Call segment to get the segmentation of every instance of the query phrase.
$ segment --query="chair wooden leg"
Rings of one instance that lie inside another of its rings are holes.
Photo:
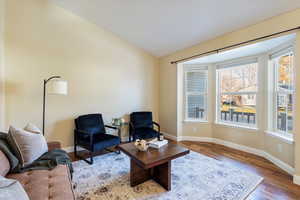
[[[89,151],[89,156],[90,160],[87,159],[83,157],[79,157],[87,163],[91,165],[92,165],[94,160],[93,159],[93,152]]]
[[[75,153],[75,157],[80,159],[81,160],[82,160],[91,165],[93,164],[93,152],[91,151],[89,151],[89,156],[90,160],[87,160],[89,159],[82,157],[84,156],[81,156],[78,154],[76,149],[77,149],[75,145],[74,148],[75,152],[73,153]]]
[[[74,152],[76,158],[77,156],[77,145],[75,143],[74,148]]]
[[[119,151],[118,147],[115,147],[118,149],[116,151],[110,150],[112,149],[105,148],[104,150],[108,151],[109,152],[113,152],[119,154],[120,154],[120,149]]]

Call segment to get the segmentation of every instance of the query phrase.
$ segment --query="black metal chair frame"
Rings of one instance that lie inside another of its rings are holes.
[[[129,126],[130,129],[129,134],[129,142],[133,141],[134,139],[134,137],[132,133],[136,132],[135,131],[135,130],[134,126],[132,122],[130,122],[129,124],[130,128]],[[157,131],[159,135],[160,133],[160,126],[157,122],[153,121],[152,120],[152,125],[156,125],[158,130]],[[153,128],[154,130],[154,127]]]
[[[86,162],[91,165],[92,165],[94,160],[93,159],[94,147],[94,134],[90,133],[86,131],[80,130],[75,129],[74,132],[75,133],[74,140],[74,151],[75,157],[85,161]],[[78,134],[88,135],[89,137],[89,142],[90,146],[87,148],[79,144],[77,144],[77,140]],[[81,147],[85,149],[89,152],[89,155],[90,161],[84,157],[79,155],[77,151],[77,146]],[[106,151],[113,152],[117,152],[115,153],[120,154],[120,150],[114,151],[111,150],[107,148],[105,148]],[[107,125],[104,125],[104,127],[116,130],[118,128]]]

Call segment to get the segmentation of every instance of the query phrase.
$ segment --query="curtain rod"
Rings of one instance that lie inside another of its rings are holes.
[[[217,49],[213,50],[198,54],[185,58],[174,61],[171,61],[171,64],[176,64],[183,61],[189,60],[195,58],[200,57],[204,55],[215,53],[219,53],[221,51],[235,47],[250,43],[260,40],[261,40],[272,37],[278,35],[284,34],[285,33],[294,31],[299,30],[300,30],[300,26],[298,26],[298,27],[290,29],[284,31],[278,32],[268,35],[260,37],[246,41],[239,43],[227,46]]]

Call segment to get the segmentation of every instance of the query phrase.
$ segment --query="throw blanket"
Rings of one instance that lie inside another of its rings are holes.
[[[55,149],[44,154],[38,159],[32,163],[22,168],[16,156],[12,153],[14,151],[11,151],[11,147],[8,143],[6,137],[7,134],[3,133],[0,133],[0,149],[7,157],[10,163],[11,167],[11,168],[10,172],[15,173],[20,173],[32,170],[50,170],[54,168],[58,165],[60,164],[68,166],[72,176],[73,170],[72,163],[70,158],[67,153],[63,150],[59,149]]]

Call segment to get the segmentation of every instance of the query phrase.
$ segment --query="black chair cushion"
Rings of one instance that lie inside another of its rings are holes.
[[[102,116],[101,114],[91,114],[87,115],[80,116],[75,120],[76,128],[76,129],[85,131],[92,134],[106,133],[105,128]]]
[[[103,134],[95,136],[94,151],[98,151],[103,149],[106,148],[114,146],[121,144],[119,143],[121,142],[119,137],[107,134]]]
[[[135,129],[134,135],[134,139],[148,139],[158,137],[159,133],[155,130],[151,128],[138,128],[140,129]]]
[[[142,128],[153,128],[153,123],[152,112],[133,112],[130,116],[130,120],[133,125],[133,126],[135,129]]]

